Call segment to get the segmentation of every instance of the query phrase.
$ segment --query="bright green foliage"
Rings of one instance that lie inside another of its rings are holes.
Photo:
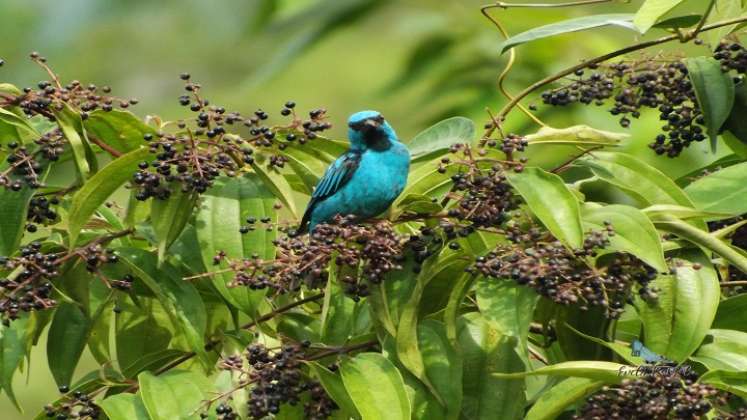
[[[299,217],[325,168],[347,149],[347,142],[326,132],[343,111],[310,110],[288,101],[277,120],[263,111],[242,115],[205,102],[200,84],[182,74],[187,94],[178,101],[196,112],[174,122],[128,110],[138,102],[112,98],[104,88],[59,88],[57,77],[25,93],[11,84],[0,83],[0,391],[20,410],[18,389],[22,376],[47,374],[60,390],[47,407],[22,407],[41,418],[63,416],[125,420],[266,418],[401,419],[555,419],[595,410],[588,397],[640,406],[641,398],[626,401],[620,386],[642,386],[633,372],[652,355],[691,368],[697,383],[679,384],[712,392],[696,405],[710,418],[739,409],[747,398],[747,224],[747,131],[745,127],[747,54],[733,33],[745,12],[740,1],[718,0],[695,7],[683,0],[646,0],[634,14],[629,7],[514,30],[507,19],[500,22],[518,34],[493,43],[488,58],[446,71],[444,56],[462,55],[464,39],[477,36],[442,28],[419,41],[403,71],[386,89],[396,93],[440,67],[439,90],[427,94],[438,100],[460,83],[492,90],[502,54],[511,59],[559,34],[575,40],[595,36],[594,28],[621,27],[639,35],[669,30],[669,37],[627,47],[629,52],[671,41],[709,40],[712,48],[687,50],[689,57],[629,56],[623,66],[613,60],[623,53],[556,64],[568,68],[510,98],[482,124],[449,111],[432,126],[424,117],[387,114],[387,119],[427,127],[414,136],[401,136],[412,156],[408,183],[389,211],[374,220],[322,225],[311,235],[295,236]],[[346,2],[328,1],[292,10],[296,18],[264,28],[285,7],[274,1],[256,1],[248,33],[288,32],[282,53],[270,56],[248,84],[263,82],[306,47],[391,2],[358,0]],[[561,92],[592,95],[586,103],[613,104],[624,128],[660,119],[666,126],[646,149],[635,135],[613,131],[592,113],[568,123],[558,123],[545,108],[521,108],[553,123],[536,129],[522,123],[517,107],[542,88],[546,104],[567,105]],[[681,91],[652,93],[650,72],[675,69],[681,78]],[[618,68],[608,92],[589,93],[579,81],[605,77]],[[656,143],[683,145],[671,158],[655,155]],[[455,110],[489,107],[492,91]],[[553,90],[552,83],[579,82],[573,90]],[[662,101],[645,110],[631,98]],[[715,396],[716,389],[733,396],[728,406]],[[36,220],[33,212],[52,210],[54,217]],[[36,349],[47,353],[45,369]],[[672,61],[674,67],[656,67],[660,61]],[[304,33],[299,21],[314,22]],[[36,54],[31,58],[51,72]]]

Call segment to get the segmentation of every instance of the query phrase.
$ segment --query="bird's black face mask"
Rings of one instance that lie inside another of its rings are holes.
[[[382,151],[389,149],[391,145],[386,132],[380,127],[384,123],[384,119],[380,114],[379,116],[360,121],[349,126],[355,130],[361,133],[363,139],[367,147],[373,150]]]

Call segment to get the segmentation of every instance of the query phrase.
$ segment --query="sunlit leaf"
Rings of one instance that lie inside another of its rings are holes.
[[[97,110],[90,113],[87,119],[83,121],[84,126],[89,135],[97,138],[118,151],[124,153],[134,150],[144,143],[144,135],[149,134],[156,135],[156,130],[152,127],[147,125],[137,117],[128,111],[118,110],[105,111],[101,110]]]
[[[704,365],[710,370],[718,369],[723,370],[740,372],[747,371],[747,333],[731,330],[712,329],[708,332],[708,336],[712,338],[712,341],[702,345],[691,359]]]
[[[377,420],[385,418],[395,420],[410,419],[410,402],[407,397],[402,377],[394,365],[380,354],[376,353],[361,353],[343,362],[340,368],[344,385],[363,420]]]
[[[91,173],[96,171],[96,159],[90,146],[82,120],[79,114],[66,104],[63,109],[54,113],[57,122],[65,137],[70,144],[73,154],[78,173],[82,180],[86,181]]]
[[[441,121],[419,133],[413,139],[406,143],[411,155],[415,159],[426,159],[434,153],[448,150],[451,145],[458,144],[469,144],[473,141],[475,133],[475,127],[473,122],[469,119],[462,117],[453,117],[448,119]]]
[[[564,411],[574,404],[587,396],[604,385],[605,382],[586,378],[570,377],[553,386],[546,391],[542,393],[536,402],[532,406],[526,415],[526,420],[551,420],[555,419]]]
[[[70,244],[74,244],[82,228],[100,206],[105,202],[107,198],[132,177],[138,163],[149,154],[147,149],[141,148],[124,155],[107,164],[102,170],[92,177],[73,196],[69,212],[68,224]]]
[[[606,249],[629,253],[639,258],[660,272],[667,272],[669,268],[664,258],[660,237],[650,219],[643,213],[634,207],[621,205],[610,205],[596,208],[585,207],[582,215],[584,222],[590,225],[596,230],[605,229],[605,223],[610,223],[614,229],[614,236],[610,236],[610,246]]]
[[[139,394],[129,394],[123,393],[108,397],[96,404],[102,408],[110,420],[150,420],[148,413],[141,399]]]
[[[703,341],[714,319],[720,298],[720,289],[716,272],[709,260],[699,250],[682,255],[688,259],[677,260],[674,276],[659,276],[651,285],[658,289],[658,299],[654,302],[637,301],[636,307],[643,323],[644,343],[650,350],[670,360],[681,362],[691,355]]]
[[[685,191],[698,209],[703,211],[723,213],[733,215],[740,215],[747,212],[747,176],[747,163],[740,163],[716,171],[698,179],[686,187]]]
[[[211,397],[210,392],[211,387],[207,378],[193,371],[178,371],[174,370],[161,375],[156,376],[149,372],[143,372],[138,377],[140,388],[140,397],[151,420],[167,420],[193,418],[199,415],[199,409],[204,400]]]
[[[637,11],[633,20],[634,25],[642,33],[646,32],[659,21],[660,21],[662,17],[679,5],[684,0],[645,0],[643,4]]]
[[[534,28],[511,37],[503,42],[499,49],[500,53],[504,53],[509,49],[522,44],[532,41],[557,35],[607,26],[617,26],[635,31],[636,30],[633,24],[633,14],[621,13],[615,14],[606,14],[578,17],[555,23]]]
[[[534,167],[529,167],[520,172],[507,172],[506,175],[508,180],[526,202],[535,215],[556,238],[571,248],[578,248],[582,246],[584,234],[582,225],[578,200],[559,176]]]
[[[219,271],[226,267],[213,264],[213,259],[221,250],[228,258],[235,259],[257,257],[270,260],[275,256],[273,241],[276,237],[276,229],[269,231],[261,220],[267,218],[274,224],[277,220],[277,211],[272,209],[276,198],[254,173],[217,182],[203,197],[196,216],[196,230],[204,265],[211,271]],[[228,287],[233,280],[233,273],[222,273],[213,275],[212,282],[221,295],[235,306],[246,313],[254,315],[261,300],[265,295],[265,291],[254,291],[247,287]],[[243,225],[255,229],[244,234],[239,231]],[[248,217],[255,218],[255,223],[251,225],[246,222]]]

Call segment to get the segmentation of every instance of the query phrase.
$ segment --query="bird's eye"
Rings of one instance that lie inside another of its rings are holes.
[[[383,123],[385,119],[384,119],[383,115],[379,114],[375,119],[377,122],[382,123]]]

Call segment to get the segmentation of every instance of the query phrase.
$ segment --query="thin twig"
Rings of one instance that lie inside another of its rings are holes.
[[[599,145],[600,146],[595,146],[588,149],[583,149],[583,152],[579,154],[572,157],[555,168],[550,172],[555,173],[559,173],[563,171],[570,165],[578,159],[596,150],[603,148],[605,146]]]
[[[118,151],[100,139],[94,136],[89,133],[87,138],[92,142],[111,155],[116,158],[121,156],[124,154]]]
[[[695,29],[687,35],[686,41],[696,38],[700,31],[701,31],[714,8],[716,0],[711,0],[708,7],[703,15],[699,21]]]
[[[336,355],[345,354],[355,351],[369,348],[375,346],[379,344],[378,340],[373,340],[365,342],[345,347],[331,348],[327,349],[309,357],[304,360],[308,361],[312,361],[321,359],[330,356]]]
[[[747,280],[742,280],[738,281],[733,281],[719,283],[721,287],[732,287],[747,286]]]
[[[516,56],[514,48],[510,48],[507,64],[498,77],[498,87],[500,91],[508,100],[512,100],[513,96],[507,90],[504,85],[505,80],[510,72],[514,64]],[[510,36],[503,26],[488,13],[488,9],[500,7],[496,5],[490,5],[481,7],[481,13],[490,21],[491,21],[505,39],[509,39]],[[540,126],[544,127],[547,125],[542,121],[529,110],[519,103],[518,108]],[[500,122],[494,120],[494,124],[498,124]]]
[[[314,295],[313,295],[278,308],[266,314],[259,317],[251,322],[241,326],[241,329],[249,329],[261,323],[269,320],[280,314],[299,306],[314,301],[318,300],[324,297],[324,293],[319,293]]]
[[[557,8],[579,6],[598,4],[610,2],[614,0],[580,0],[580,1],[557,3],[513,3],[497,2],[491,6],[505,9],[512,8]]]

